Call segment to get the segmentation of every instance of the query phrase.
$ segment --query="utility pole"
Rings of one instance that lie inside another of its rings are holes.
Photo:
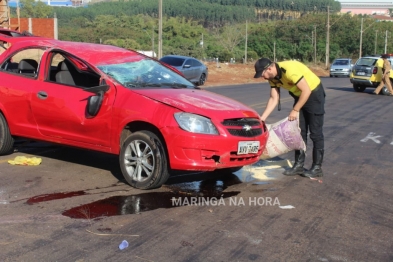
[[[152,57],[154,58],[155,57],[154,46],[154,25],[152,28]]]
[[[158,45],[158,57],[157,57],[159,60],[162,56],[162,0],[159,0],[159,28]]]
[[[244,63],[247,64],[247,49],[248,33],[248,28],[247,19],[246,21],[246,29],[245,44],[245,54]]]
[[[314,25],[314,64],[316,64],[317,46],[317,42],[316,33],[316,25]]]
[[[329,53],[330,37],[330,23],[329,19],[330,15],[330,8],[331,7],[327,6],[327,28],[326,45],[326,56],[325,61],[326,65],[325,65],[327,70],[328,69],[329,63]]]
[[[274,54],[273,61],[276,62],[276,43],[274,40],[274,46],[273,53],[274,53],[273,56]]]
[[[315,60],[314,47],[314,30],[312,30],[311,45],[312,43],[312,55],[313,53],[312,57],[315,64]]]
[[[388,32],[386,29],[385,36],[385,45],[384,52],[386,55],[387,51],[387,44]]]
[[[363,18],[361,18],[361,23],[360,38],[360,43],[359,54],[359,58],[363,57],[362,56],[362,44],[363,28]]]
[[[375,30],[375,45],[374,43],[375,47],[374,50],[374,54],[377,54],[377,38],[378,30]]]

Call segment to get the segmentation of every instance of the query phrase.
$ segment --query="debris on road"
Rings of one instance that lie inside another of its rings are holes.
[[[33,157],[29,158],[24,156],[18,156],[13,160],[9,160],[8,163],[12,165],[23,165],[36,166],[41,164],[42,160],[41,158]]]
[[[129,245],[127,241],[125,240],[124,240],[120,243],[119,248],[121,250],[122,250],[128,247]]]
[[[290,205],[287,205],[283,206],[279,206],[279,208],[284,209],[291,209],[296,208],[294,206]]]

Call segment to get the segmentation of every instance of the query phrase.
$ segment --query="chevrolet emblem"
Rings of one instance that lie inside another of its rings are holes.
[[[253,128],[249,125],[245,125],[241,128],[246,131],[249,131]]]

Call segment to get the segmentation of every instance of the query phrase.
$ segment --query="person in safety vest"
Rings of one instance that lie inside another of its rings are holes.
[[[321,167],[323,161],[324,151],[324,137],[323,132],[324,116],[325,92],[319,77],[312,72],[306,65],[297,61],[293,61],[273,62],[266,58],[260,58],[255,64],[255,73],[254,78],[262,78],[269,81],[271,87],[270,96],[266,107],[260,118],[264,122],[271,113],[277,104],[280,106],[279,102],[280,96],[280,87],[288,90],[290,95],[294,98],[293,108],[289,114],[288,120],[292,121],[298,118],[301,131],[301,136],[307,146],[307,135],[310,131],[310,137],[313,143],[313,148],[312,155],[313,159],[312,166],[309,170],[304,170],[305,154],[304,150],[295,150],[295,162],[292,168],[285,171],[283,174],[288,176],[299,175],[307,177],[322,177],[323,173]]]
[[[388,59],[386,59],[390,57],[387,55],[382,55],[383,63],[382,72],[383,72],[381,81],[380,83],[373,93],[377,95],[378,95],[383,87],[386,86],[389,92],[388,96],[393,96],[393,92],[392,87],[390,80],[390,75],[391,65]]]

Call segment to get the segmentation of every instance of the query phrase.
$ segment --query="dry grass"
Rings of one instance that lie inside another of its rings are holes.
[[[253,63],[245,64],[235,64],[219,63],[218,66],[216,62],[207,62],[208,70],[209,74],[205,85],[210,86],[225,85],[236,84],[257,83],[261,81],[260,79],[254,79],[253,76],[255,74],[254,65]],[[328,76],[329,74],[328,70],[326,70],[324,65],[320,65],[309,65],[310,69],[319,76]]]

